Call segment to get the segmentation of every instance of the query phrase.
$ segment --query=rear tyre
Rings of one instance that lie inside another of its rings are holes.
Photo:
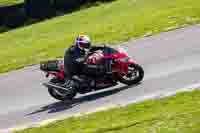
[[[142,67],[140,65],[136,64],[130,64],[128,68],[129,68],[129,73],[121,78],[120,81],[121,83],[129,85],[138,84],[141,80],[142,82],[142,80],[144,76],[144,71]]]
[[[76,95],[76,91],[74,89],[70,91],[72,92],[63,92],[62,90],[62,92],[55,89],[51,87],[48,87],[48,91],[51,96],[56,99],[61,101],[72,100],[73,100],[73,99]],[[50,83],[57,84],[59,84],[61,81],[58,79],[56,78],[54,78],[50,80]]]

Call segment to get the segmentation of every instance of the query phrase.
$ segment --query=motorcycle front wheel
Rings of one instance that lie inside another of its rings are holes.
[[[55,89],[56,88],[48,87],[48,91],[51,96],[56,99],[62,101],[71,100],[76,96],[76,92],[74,91],[70,92],[72,93],[67,92],[63,92],[62,90],[62,92]],[[61,81],[60,80],[56,78],[52,78],[50,81],[50,83],[57,84]]]
[[[128,67],[128,74],[122,77],[121,76],[120,82],[124,84],[130,85],[137,84],[141,81],[142,81],[142,80],[144,76],[144,71],[142,67],[138,64],[130,64]]]

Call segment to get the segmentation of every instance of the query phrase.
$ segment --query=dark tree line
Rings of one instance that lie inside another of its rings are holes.
[[[25,2],[24,6],[27,16],[35,18],[39,18],[44,17],[44,18],[49,16],[52,15],[52,14],[54,10],[53,11],[54,0],[25,0]]]
[[[3,32],[7,31],[11,29],[26,25],[32,24],[32,23],[41,21],[44,19],[56,16],[62,14],[73,12],[73,11],[85,6],[92,5],[96,2],[105,2],[114,1],[112,0],[24,0],[24,3],[20,3],[20,4],[3,7],[0,7],[0,33]]]
[[[56,11],[56,10],[60,8],[60,9],[71,10],[80,6],[83,2],[82,1],[84,0],[25,0],[25,6],[26,14],[31,17],[36,18],[45,18],[49,16],[55,15]]]
[[[53,15],[55,15],[56,10],[59,9],[64,9],[66,11],[70,11],[80,7],[85,4],[88,4],[96,2],[108,2],[113,0],[25,0],[25,7],[27,15],[33,17],[45,17]]]

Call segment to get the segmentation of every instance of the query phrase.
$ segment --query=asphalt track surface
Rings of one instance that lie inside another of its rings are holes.
[[[0,75],[0,129],[5,129],[30,123],[57,117],[63,115],[72,115],[78,113],[86,112],[96,108],[125,103],[136,100],[141,97],[164,91],[172,91],[178,88],[182,88],[189,85],[200,82],[200,25],[195,25],[173,31],[163,33],[153,36],[127,42],[121,46],[127,47],[130,54],[136,60],[143,66],[145,73],[145,77],[141,84],[134,86],[130,86],[128,87],[121,84],[110,89],[97,92],[84,96],[78,96],[75,100],[74,104],[70,106],[62,102],[57,101],[50,97],[46,88],[41,85],[42,82],[46,80],[43,73],[40,72],[38,66],[34,66]]]

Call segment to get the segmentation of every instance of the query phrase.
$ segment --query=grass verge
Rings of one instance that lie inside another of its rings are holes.
[[[114,44],[129,40],[131,38],[135,38],[143,36],[152,35],[152,34],[170,30],[190,24],[195,24],[200,22],[200,7],[199,9],[200,1],[198,0],[125,0],[116,0],[116,1],[87,9],[80,10],[68,15],[58,17],[36,24],[15,30],[0,34],[0,72],[4,72],[29,65],[36,64],[43,60],[59,57],[62,57],[64,52],[64,48],[69,47],[78,33],[86,33],[90,35],[95,43],[105,42],[106,43]]]
[[[0,2],[0,6],[5,6],[12,5],[16,4],[21,3],[24,1],[22,0],[1,0]]]
[[[144,102],[135,104],[129,105],[125,107],[118,108],[114,108],[107,111],[99,112],[79,117],[71,117],[71,118],[55,122],[43,127],[26,129],[15,133],[134,133],[155,133],[153,132],[160,133],[199,133],[200,131],[200,90],[194,90],[196,91],[179,93],[177,95],[157,100],[148,100]]]

